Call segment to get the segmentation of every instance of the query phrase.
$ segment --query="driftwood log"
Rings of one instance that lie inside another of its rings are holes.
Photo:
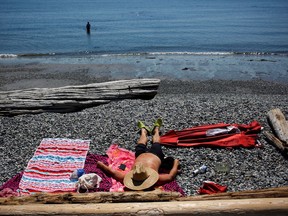
[[[270,125],[274,134],[271,133],[267,131],[264,131],[264,135],[268,142],[275,146],[275,147],[287,156],[288,150],[288,123],[286,120],[284,115],[279,108],[278,108],[270,110],[267,114],[267,118]],[[273,135],[275,134],[276,136]]]
[[[70,204],[75,203],[73,204],[86,203],[105,203],[110,202],[108,203],[129,202],[145,202],[152,201],[156,202],[163,201],[170,201],[180,197],[182,195],[177,192],[164,192],[160,190],[154,190],[156,191],[146,192],[106,192],[84,193],[60,193],[56,194],[46,193],[36,193],[32,195],[28,196],[12,197],[4,198],[0,198],[0,205],[15,205],[36,203],[41,204]]]
[[[78,86],[68,86],[56,88],[38,88],[0,92],[0,116],[12,116],[22,114],[35,114],[45,112],[57,112],[61,113],[66,112],[74,112],[86,108],[108,103],[113,100],[134,99],[152,99],[156,94],[160,83],[160,79],[135,79],[131,80],[123,80],[100,83],[96,83]]]
[[[288,153],[288,147],[284,144],[285,143],[281,141],[271,133],[267,131],[264,131],[264,135],[269,142],[270,143],[273,145],[279,150],[283,153],[286,154]]]
[[[272,215],[287,215],[288,207],[288,186],[284,187],[265,189],[253,191],[233,192],[187,197],[179,197],[179,194],[174,192],[163,192],[159,191],[145,192],[121,192],[113,193],[103,192],[79,194],[74,193],[52,194],[39,193],[31,196],[19,197],[1,198],[0,207],[0,215],[34,215],[38,214],[43,215],[132,215],[223,215]]]
[[[12,197],[4,198],[0,198],[0,205],[7,205],[36,204],[60,204],[99,203],[103,203],[110,202],[108,203],[129,202],[148,202],[173,201],[193,201],[210,200],[241,199],[264,198],[279,198],[284,197],[288,198],[288,185],[283,187],[273,188],[235,192],[218,193],[207,195],[202,195],[183,197],[177,192],[167,192],[159,190],[143,192],[106,192],[84,193],[60,193],[56,194],[50,193],[36,193],[32,195],[28,196]]]
[[[152,215],[201,215],[205,216],[222,215],[226,215],[233,216],[231,215],[259,216],[257,215],[266,216],[274,215],[281,216],[286,216],[288,209],[288,198],[263,198],[261,199],[251,199],[229,200],[216,200],[194,201],[183,201],[161,202],[144,202],[122,203],[109,203],[87,204],[65,204],[53,205],[41,204],[19,205],[12,205],[0,206],[0,215],[69,215],[67,216],[76,215],[119,215],[123,216],[128,215],[138,215],[136,216],[145,215],[145,216]]]
[[[268,112],[267,117],[270,124],[278,139],[285,143],[284,144],[284,145],[288,145],[288,123],[286,120],[284,115],[279,108],[275,108],[277,109],[273,109]]]
[[[256,190],[248,190],[246,191],[234,192],[218,193],[207,195],[194,196],[182,197],[176,199],[178,200],[185,201],[183,200],[190,201],[211,200],[221,200],[230,199],[228,200],[235,199],[242,199],[263,198],[277,198],[284,197],[288,198],[288,186],[283,186],[285,187],[271,188]]]

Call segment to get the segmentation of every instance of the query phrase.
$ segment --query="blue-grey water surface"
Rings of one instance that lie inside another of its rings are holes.
[[[3,57],[7,54],[62,54],[67,55],[80,54],[127,53],[160,52],[209,52],[216,53],[220,52],[275,53],[288,53],[288,0],[282,0],[162,0],[24,0],[0,0],[0,53]],[[84,28],[88,20],[91,24],[91,34],[87,35]]]

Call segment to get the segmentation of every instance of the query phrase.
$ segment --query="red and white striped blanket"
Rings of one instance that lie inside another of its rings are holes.
[[[51,138],[46,138],[41,141],[33,156],[28,163],[27,167],[24,172],[19,185],[20,193],[25,196],[34,192],[64,192],[75,191],[75,182],[70,180],[70,176],[73,171],[84,167],[86,156],[89,149],[90,141],[88,140],[71,139]]]

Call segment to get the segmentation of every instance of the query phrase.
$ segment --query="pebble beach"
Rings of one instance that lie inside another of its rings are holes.
[[[116,143],[122,147],[133,151],[139,135],[136,121],[141,120],[152,126],[155,120],[160,117],[163,119],[162,135],[172,129],[179,130],[195,126],[218,123],[230,123],[247,124],[255,120],[259,122],[264,130],[271,131],[266,118],[268,111],[274,108],[280,108],[288,120],[288,84],[261,79],[239,80],[235,79],[231,80],[218,78],[197,80],[160,77],[161,81],[157,94],[152,100],[130,100],[114,101],[108,104],[86,109],[80,112],[60,114],[56,113],[45,113],[34,115],[21,115],[13,117],[0,117],[0,138],[1,158],[0,183],[1,185],[16,174],[24,170],[37,147],[43,138],[60,138],[83,139],[91,140],[90,153],[104,154],[111,144]],[[250,149],[240,148],[216,148],[208,147],[174,148],[163,146],[163,150],[166,156],[172,156],[179,159],[182,167],[181,172],[176,179],[187,195],[196,195],[198,190],[204,181],[212,181],[228,187],[228,191],[235,191],[252,190],[283,186],[288,184],[288,159],[273,146],[265,140],[263,133],[259,133],[259,140],[263,147]],[[37,87],[54,87],[83,84],[113,80],[113,76],[105,76],[107,67],[111,73],[111,65],[97,65],[99,73],[95,77],[88,74],[95,69],[95,65],[86,65],[76,64],[72,65],[34,64],[2,64],[0,72],[0,91]],[[192,172],[202,165],[207,165],[207,172],[193,177]],[[183,64],[178,68],[183,72],[192,69]],[[123,70],[134,70],[126,66]],[[116,78],[130,78],[125,76]],[[141,74],[138,78],[146,76]],[[56,72],[61,69],[61,73]]]

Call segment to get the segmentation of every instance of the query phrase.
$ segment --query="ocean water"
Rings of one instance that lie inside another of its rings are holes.
[[[224,53],[243,54],[288,55],[288,0],[282,0],[159,0],[0,0],[0,54],[2,58],[21,56],[41,56],[51,55],[55,56],[113,54],[169,53],[211,54]],[[88,20],[91,24],[91,35],[86,34],[85,27]]]

